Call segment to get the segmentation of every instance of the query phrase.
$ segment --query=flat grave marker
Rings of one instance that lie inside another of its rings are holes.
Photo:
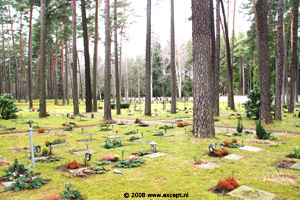
[[[200,168],[208,169],[212,169],[216,167],[219,167],[219,165],[215,163],[210,162],[208,163],[199,165]]]
[[[235,154],[230,154],[224,157],[225,159],[234,160],[239,160],[245,156],[243,156]]]
[[[227,194],[233,197],[234,197],[246,200],[260,199],[263,200],[272,200],[276,198],[277,196],[277,195],[272,193],[261,190],[255,189],[248,186],[243,185],[228,193]]]
[[[249,146],[245,146],[243,147],[239,147],[238,149],[249,151],[254,152],[258,152],[263,150],[264,149]]]
[[[295,164],[290,167],[291,169],[300,170],[300,163],[299,162]]]
[[[140,143],[144,143],[149,141],[150,140],[146,138],[142,138],[142,139],[135,140],[132,142]]]
[[[143,156],[146,157],[147,157],[151,159],[160,157],[168,155],[163,153],[158,152],[156,153],[155,153],[148,155]]]
[[[93,154],[98,152],[97,151],[91,150],[83,150],[81,151],[71,152],[74,154],[80,156],[85,155],[86,152],[89,152]]]
[[[118,135],[115,135],[111,136],[106,136],[106,138],[110,139],[114,139],[121,138],[123,137]]]

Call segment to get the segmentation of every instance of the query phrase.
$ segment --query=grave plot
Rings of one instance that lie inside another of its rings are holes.
[[[276,167],[279,168],[292,169],[296,170],[300,170],[300,162],[288,161],[283,160],[281,161],[280,162],[275,164]]]
[[[144,143],[149,142],[149,139],[145,138],[140,138],[142,139],[133,140],[133,142],[140,143]]]
[[[209,191],[214,193],[221,194],[226,194],[231,191],[241,186],[237,183],[237,182],[233,177],[229,177],[223,180],[220,179],[215,187],[211,188]]]
[[[93,154],[97,153],[97,151],[91,150],[87,150],[89,149],[85,150],[73,150],[69,151],[69,153],[74,154],[80,156],[84,155],[88,152],[92,153]]]
[[[77,142],[92,142],[97,140],[95,139],[93,139],[92,135],[94,134],[90,133],[88,134],[86,133],[82,134],[85,135],[89,135],[90,137],[91,138],[80,139],[82,140],[77,140]]]
[[[294,149],[294,153],[288,154],[287,157],[290,158],[296,159],[300,159],[300,150],[297,146],[295,147],[294,147],[293,151]]]
[[[112,141],[108,139],[104,142],[104,147],[105,149],[109,149],[121,147],[123,146],[122,143],[121,138],[119,141],[115,139],[112,140]]]
[[[10,162],[5,160],[0,160],[0,167],[4,167],[9,166]],[[2,159],[2,155],[0,155],[1,157]]]
[[[223,143],[226,147],[231,148],[236,148],[243,147],[244,146],[243,141],[243,139],[241,144],[239,144],[237,140],[238,139],[233,138],[231,142],[225,141]]]
[[[243,185],[228,193],[230,196],[242,199],[248,200],[259,199],[268,200],[272,200],[276,198],[277,196],[278,195],[269,192],[257,189],[255,189],[245,185]]]
[[[24,147],[26,146],[22,147],[14,147],[7,149],[7,151],[14,152],[18,152],[30,150],[30,147]]]
[[[64,158],[56,156],[50,155],[47,157],[41,157],[35,158],[35,161],[38,162],[43,163],[47,163],[59,161],[63,159]]]
[[[266,177],[261,180],[266,181],[278,183],[286,185],[291,185],[295,184],[298,179],[298,177],[286,175],[281,175],[283,174],[279,175],[278,177]]]
[[[239,155],[235,154],[232,154],[228,155],[224,157],[225,159],[234,160],[239,160],[243,158],[244,156]]]
[[[247,146],[243,146],[245,147],[239,147],[238,149],[249,151],[254,152],[258,152],[263,150],[263,149],[255,147]]]
[[[146,155],[144,156],[151,159],[158,158],[164,156],[168,155],[167,154],[158,152],[155,153]]]
[[[215,163],[209,162],[202,160],[197,160],[195,156],[194,161],[193,165],[194,165],[201,168],[208,169],[212,169],[216,167],[219,167],[220,165]]]

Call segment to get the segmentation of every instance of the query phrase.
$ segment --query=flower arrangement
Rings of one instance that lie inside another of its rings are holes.
[[[219,191],[220,192],[229,192],[237,188],[238,186],[239,188],[239,185],[236,180],[232,177],[230,177],[224,180],[219,180],[219,181],[215,189]]]
[[[222,157],[228,155],[228,150],[227,149],[223,149],[220,151],[214,151],[214,156],[218,157]]]
[[[65,164],[65,167],[68,169],[77,169],[82,167],[74,160],[73,162],[69,162]]]
[[[136,134],[138,133],[134,130],[132,131],[130,131],[123,134],[125,135],[129,135]]]
[[[224,141],[223,143],[224,143],[226,147],[233,148],[243,147],[245,145],[241,144],[238,144],[237,139],[236,140],[235,138],[231,140],[233,141],[229,143],[228,141]]]
[[[44,128],[39,128],[38,133],[44,133]]]
[[[139,137],[132,136],[130,139],[130,141],[132,141],[140,139]]]

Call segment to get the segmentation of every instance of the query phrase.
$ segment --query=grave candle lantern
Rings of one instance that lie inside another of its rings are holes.
[[[51,129],[49,128],[48,128],[48,129],[49,134]]]
[[[224,142],[223,144],[222,142],[220,145],[221,150],[223,150],[225,146]]]
[[[36,152],[39,153],[41,152],[41,147],[42,146],[38,145],[36,147],[35,145]]]
[[[150,143],[151,149],[152,151],[156,152],[156,148],[157,144],[155,141],[153,141]]]
[[[143,139],[143,132],[141,132],[141,135]]]
[[[217,149],[217,143],[215,143],[215,149]]]
[[[83,134],[83,129],[85,128],[81,128]]]
[[[65,184],[65,187],[68,191],[71,187],[71,184]]]
[[[197,160],[197,159],[198,158],[194,157],[195,165]]]
[[[212,144],[209,145],[209,150],[211,154],[214,153],[214,149]]]
[[[126,151],[123,150],[121,151],[122,155],[122,160],[124,157],[124,152]]]
[[[86,161],[90,161],[92,156],[92,153],[88,152],[86,152],[85,155],[85,159]]]

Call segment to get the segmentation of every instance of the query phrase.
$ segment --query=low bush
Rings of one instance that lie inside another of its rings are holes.
[[[65,164],[65,167],[68,169],[77,169],[81,167],[77,162],[77,161],[74,160],[73,162],[69,162]]]
[[[259,139],[270,139],[271,137],[271,133],[266,131],[262,125],[261,122],[261,120],[259,120],[256,126],[256,134]]]
[[[226,193],[231,191],[237,188],[238,186],[239,188],[239,185],[236,180],[232,177],[230,177],[224,180],[219,180],[218,185],[217,183],[216,190],[218,190],[220,192],[226,192]]]

